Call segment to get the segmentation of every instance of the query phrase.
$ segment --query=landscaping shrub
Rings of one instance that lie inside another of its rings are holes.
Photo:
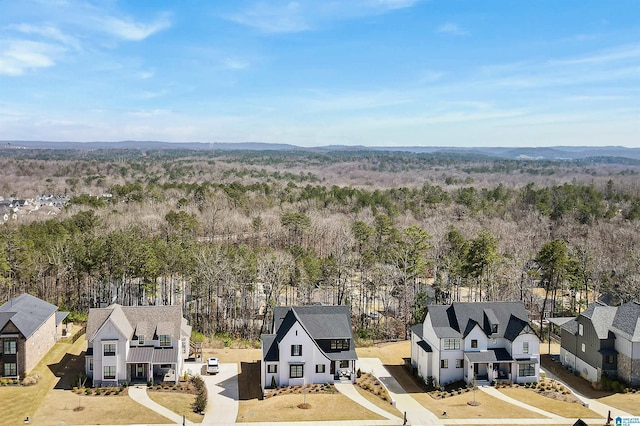
[[[190,380],[195,388],[197,393],[196,398],[194,402],[192,407],[195,412],[202,412],[205,410],[207,402],[207,390],[203,379],[199,376],[193,376]]]

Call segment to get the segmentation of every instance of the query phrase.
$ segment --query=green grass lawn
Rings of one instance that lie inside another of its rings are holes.
[[[39,382],[35,385],[31,386],[12,386],[0,387],[0,410],[3,424],[22,424],[25,417],[34,415],[44,400],[48,392],[54,388],[59,379],[53,372],[50,366],[55,370],[57,365],[64,357],[66,353],[79,354],[86,348],[86,342],[83,336],[73,344],[58,342],[52,348],[43,358],[36,368],[33,369],[30,375],[38,374],[40,378]]]

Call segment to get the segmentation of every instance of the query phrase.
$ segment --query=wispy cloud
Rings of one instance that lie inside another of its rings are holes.
[[[120,18],[112,16],[98,19],[102,24],[101,29],[123,40],[136,41],[141,41],[158,32],[166,29],[171,26],[171,21],[167,14],[163,14],[152,23],[141,23],[129,18]]]
[[[629,59],[640,59],[640,44],[635,44],[633,45],[619,47],[615,49],[603,51],[579,57],[550,61],[550,63],[565,64],[571,65],[604,63]]]
[[[293,1],[283,4],[274,4],[277,2],[262,3],[258,3],[239,13],[228,16],[230,20],[243,25],[255,28],[266,33],[287,33],[304,31],[310,29],[310,25],[306,20],[302,13],[300,3]]]
[[[46,68],[55,65],[55,57],[61,53],[62,49],[55,45],[40,42],[21,40],[2,40],[0,43],[5,48],[0,48],[0,74],[16,76],[23,75],[26,71],[41,68]]]
[[[65,34],[53,25],[47,24],[39,26],[22,23],[23,24],[13,24],[6,27],[9,29],[23,34],[40,36],[41,37],[50,40],[55,41],[78,50],[80,49],[80,42],[74,37]]]
[[[360,0],[338,1],[314,0],[300,0],[296,1],[286,0],[270,0],[264,1],[252,2],[249,6],[238,12],[226,15],[226,19],[247,26],[257,29],[265,33],[291,33],[311,30],[317,28],[328,21],[343,20],[383,14],[395,10],[411,7],[417,5],[422,0]]]
[[[439,33],[452,34],[450,35],[461,36],[467,35],[470,33],[469,32],[463,29],[456,24],[454,23],[445,23],[437,28],[437,32]]]
[[[226,58],[223,60],[223,64],[226,68],[236,70],[247,69],[245,68],[249,67],[249,63],[245,61],[235,59],[231,58]]]

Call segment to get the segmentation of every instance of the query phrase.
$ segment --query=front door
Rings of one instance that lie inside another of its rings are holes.
[[[144,373],[144,364],[136,364],[136,371],[134,376],[136,379],[140,379],[144,378],[145,374]]]
[[[475,378],[478,374],[478,364],[476,363],[474,363],[474,376]]]
[[[335,366],[336,362],[335,361],[331,361],[330,364],[330,373],[331,375],[335,375]]]

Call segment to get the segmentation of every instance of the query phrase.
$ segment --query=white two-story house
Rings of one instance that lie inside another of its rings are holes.
[[[467,383],[497,380],[511,381],[515,383],[537,381],[539,374],[539,339],[530,326],[527,312],[522,302],[492,302],[462,303],[456,302],[450,305],[428,305],[424,322],[413,326],[411,330],[411,362],[418,375],[428,382],[430,378],[434,384],[442,386],[462,379]]]
[[[189,355],[191,328],[182,314],[181,306],[148,306],[126,307],[115,304],[105,308],[90,309],[88,319],[86,333],[88,344],[85,360],[85,368],[87,376],[92,378],[94,386],[109,386],[129,382],[170,381],[177,383],[183,368],[184,361]]]
[[[265,334],[261,336],[263,358],[261,376],[261,384],[263,389],[274,386],[301,385],[320,383],[332,383],[337,380],[347,380],[353,383],[356,378],[356,355],[349,308],[345,306],[331,306],[315,305],[313,306],[287,307],[276,307],[273,314],[272,334]]]

